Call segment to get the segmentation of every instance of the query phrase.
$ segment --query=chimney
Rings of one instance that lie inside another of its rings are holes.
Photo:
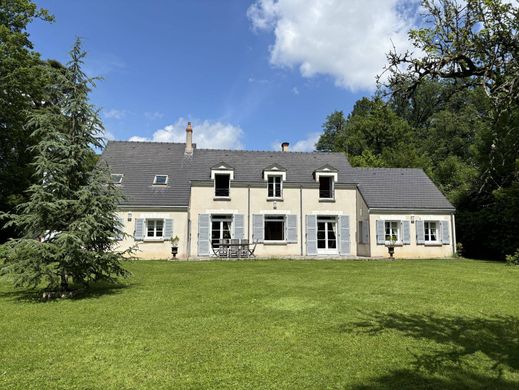
[[[289,143],[288,142],[284,142],[281,144],[281,148],[282,152],[288,152]]]
[[[191,155],[193,154],[192,135],[193,132],[191,122],[188,122],[186,129],[186,139],[185,154],[187,155]]]

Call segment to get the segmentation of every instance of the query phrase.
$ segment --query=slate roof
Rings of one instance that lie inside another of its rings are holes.
[[[144,206],[189,206],[190,180],[210,180],[211,168],[223,163],[234,168],[234,181],[249,182],[263,182],[263,170],[273,164],[278,164],[287,170],[287,182],[304,184],[309,183],[316,184],[312,173],[320,167],[328,163],[339,170],[338,183],[347,183],[350,178],[347,171],[352,168],[342,153],[314,153],[292,152],[223,150],[194,148],[193,156],[185,156],[185,143],[132,142],[126,141],[109,141],[101,157],[109,164],[111,172],[124,175],[121,187],[127,199],[122,204]],[[169,175],[167,186],[152,186],[154,175]]]
[[[454,210],[454,206],[448,201],[422,169],[406,168],[351,168],[352,179],[358,183],[358,187],[369,208],[410,209],[414,210],[419,209],[432,210],[437,209],[450,210]]]
[[[263,182],[263,170],[275,164],[284,167],[287,173],[287,183],[308,184],[315,184],[313,172],[324,166],[330,166],[338,170],[338,183],[357,185],[369,208],[422,209],[455,209],[421,169],[363,168],[352,168],[343,153],[254,151],[203,149],[194,148],[193,156],[185,156],[185,143],[130,142],[126,141],[109,141],[102,155],[102,159],[108,163],[113,174],[124,174],[121,186],[126,198],[122,205],[145,206],[171,206],[188,207],[192,180],[210,181],[211,168],[223,163],[234,168],[234,182]],[[155,175],[168,175],[168,186],[157,186],[152,184]]]

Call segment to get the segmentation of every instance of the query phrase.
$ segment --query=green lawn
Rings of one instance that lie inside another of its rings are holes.
[[[120,288],[101,290],[79,299],[38,302],[28,294],[14,290],[4,281],[0,282],[0,388],[126,389],[149,388],[312,388],[382,389],[390,388],[519,388],[519,270],[499,263],[463,260],[377,261],[279,261],[184,262],[134,262],[127,265],[134,275]]]

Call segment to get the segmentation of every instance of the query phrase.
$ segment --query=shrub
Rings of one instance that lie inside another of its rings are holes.
[[[514,254],[508,255],[507,254],[506,259],[507,265],[519,265],[519,249],[517,249]]]

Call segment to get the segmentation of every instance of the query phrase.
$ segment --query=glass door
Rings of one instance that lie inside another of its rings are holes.
[[[336,217],[317,217],[317,248],[319,254],[337,254],[337,221]]]
[[[212,244],[215,249],[219,247],[220,240],[225,239],[231,239],[231,233],[232,215],[212,215],[211,230],[211,238]]]

